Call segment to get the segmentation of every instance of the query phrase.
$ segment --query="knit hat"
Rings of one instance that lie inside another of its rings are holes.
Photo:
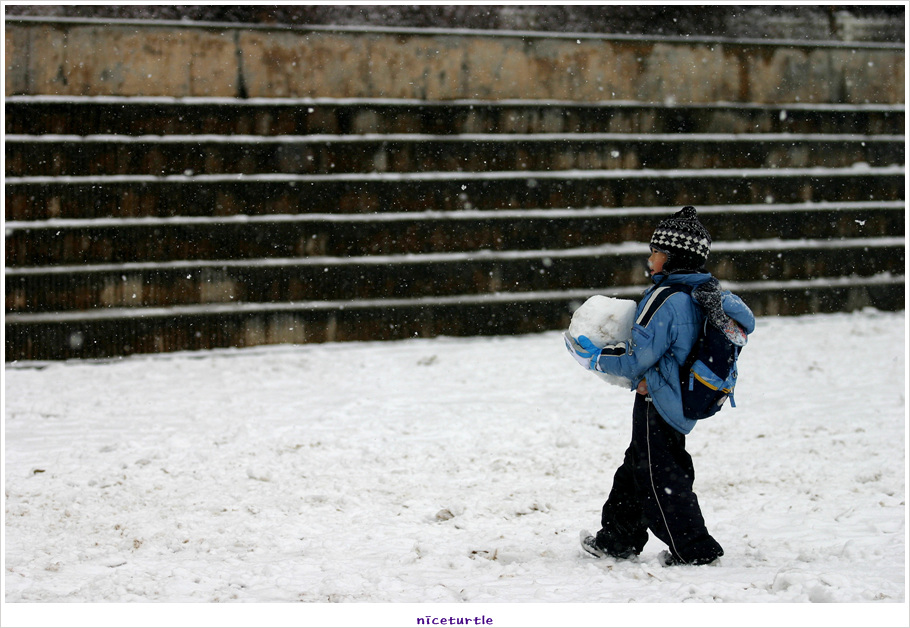
[[[703,225],[699,222],[695,208],[691,206],[685,206],[677,213],[659,223],[652,236],[650,243],[652,247],[667,254],[669,258],[663,267],[667,270],[696,270],[703,267],[710,252],[711,240],[710,235]]]

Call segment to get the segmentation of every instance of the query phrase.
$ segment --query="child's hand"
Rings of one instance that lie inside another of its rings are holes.
[[[647,395],[648,389],[647,383],[645,379],[642,379],[638,385],[636,389],[636,393],[643,395]]]
[[[589,370],[594,370],[596,362],[600,355],[601,349],[597,347],[585,336],[581,336],[577,339],[573,338],[569,333],[564,333],[565,344],[571,355],[584,367]]]

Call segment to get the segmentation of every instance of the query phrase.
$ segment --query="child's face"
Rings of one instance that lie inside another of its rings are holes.
[[[667,254],[651,247],[651,254],[648,260],[648,266],[652,276],[657,273],[661,272],[668,258]]]

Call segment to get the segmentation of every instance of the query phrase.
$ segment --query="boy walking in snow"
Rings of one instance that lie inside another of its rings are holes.
[[[742,300],[728,292],[721,292],[718,281],[704,269],[712,241],[693,207],[688,206],[658,224],[650,242],[651,255],[648,260],[652,282],[638,306],[630,341],[599,349],[584,337],[574,338],[566,334],[566,345],[578,362],[588,369],[628,378],[636,385],[631,442],[625,453],[623,462],[615,473],[612,489],[602,510],[601,529],[595,536],[582,533],[582,547],[597,557],[631,558],[641,553],[647,541],[649,530],[670,548],[660,556],[664,564],[709,564],[724,554],[721,546],[708,532],[693,488],[694,470],[691,458],[685,448],[685,437],[697,423],[683,414],[679,371],[694,344],[705,316],[722,330],[733,318],[748,335],[754,328],[754,316]],[[691,293],[667,288],[680,283],[690,287]]]

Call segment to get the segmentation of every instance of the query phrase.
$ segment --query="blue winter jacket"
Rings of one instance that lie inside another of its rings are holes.
[[[680,385],[679,370],[693,346],[703,321],[703,313],[689,294],[677,291],[664,300],[657,298],[662,286],[680,283],[694,288],[710,280],[711,273],[699,273],[659,274],[651,277],[655,284],[646,291],[637,308],[630,343],[622,343],[604,348],[595,365],[595,369],[605,373],[629,378],[634,389],[643,378],[647,381],[648,393],[661,416],[677,431],[687,435],[697,422],[683,416]],[[754,330],[755,320],[751,311],[740,298],[727,291],[722,291],[722,302],[725,313],[742,325],[747,334]]]

